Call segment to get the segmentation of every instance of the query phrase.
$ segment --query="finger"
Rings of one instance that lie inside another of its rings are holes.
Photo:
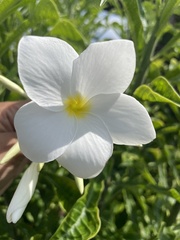
[[[4,133],[0,133],[0,160],[1,160],[9,149],[17,142],[16,133],[14,132],[2,132]]]
[[[6,102],[0,102],[0,132],[14,132],[14,117],[18,109],[29,101],[25,100],[24,101]]]
[[[18,109],[28,101],[19,101],[17,102],[1,102],[0,105],[0,158],[1,160],[6,153],[17,141],[16,132],[15,134],[14,125],[14,117]],[[20,153],[15,157],[13,159],[2,165],[0,165],[0,195],[4,192],[18,175],[24,168],[25,166],[29,161]]]
[[[13,181],[19,174],[23,169],[24,169],[25,165],[30,161],[27,159],[20,153],[11,160],[4,164],[0,165],[0,195],[8,188]],[[3,157],[10,148],[17,142],[16,133],[14,132],[8,132],[6,133],[0,133],[0,159],[4,158]]]
[[[1,196],[4,192],[10,185],[13,181],[19,174],[21,172],[22,172],[25,167],[25,165],[29,162],[28,159],[27,159],[20,154],[8,162],[2,165],[0,165],[0,194]]]

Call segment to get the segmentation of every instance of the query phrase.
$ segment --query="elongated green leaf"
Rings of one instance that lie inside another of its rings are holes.
[[[19,0],[1,0],[0,3],[0,22],[2,22],[9,12],[10,14],[11,10],[12,12],[14,8],[17,3],[21,1]]]
[[[103,182],[99,182],[97,183],[92,181],[85,189],[85,193],[82,197],[78,199],[74,206],[63,221],[59,228],[58,229],[55,233],[50,239],[51,240],[72,240],[70,239],[86,240],[91,239],[96,235],[100,228],[100,225],[99,210],[97,206],[99,201],[100,196],[103,190],[104,186]]]
[[[176,201],[180,202],[180,194],[176,189],[172,188],[169,190],[171,196],[175,199],[176,199]]]
[[[143,47],[144,43],[143,26],[141,20],[140,13],[138,5],[138,1],[136,0],[121,0],[122,3],[126,14],[126,16],[128,19],[129,26],[131,33],[131,35],[137,49],[141,49]]]
[[[180,4],[180,0],[166,0],[165,6],[164,7],[161,12],[159,21],[157,22],[158,26],[157,36],[161,31],[162,31],[169,19],[172,14],[174,9]]]
[[[152,102],[161,102],[173,104],[179,107],[180,107],[180,97],[173,87],[172,86],[168,81],[168,80],[163,77],[159,77],[155,79],[148,85],[150,86],[144,85],[142,85],[136,89],[134,93],[135,97]]]
[[[172,14],[176,6],[178,6],[179,3],[180,5],[180,0],[171,0],[173,1],[166,0],[164,6],[162,10],[160,11],[159,16],[156,21],[156,23],[152,31],[151,36],[144,49],[143,52],[141,61],[140,62],[139,60],[138,71],[136,75],[136,80],[134,84],[133,89],[134,90],[143,83],[145,83],[145,76],[148,66],[149,68],[150,61],[153,55],[155,49],[158,42],[157,40],[161,37],[161,34],[166,26],[170,17]]]
[[[156,181],[155,180],[147,168],[146,167],[142,173],[142,176],[151,184],[156,185]]]
[[[180,38],[180,32],[179,32],[175,34],[167,44],[163,46],[163,48],[158,52],[157,53],[155,56],[153,56],[152,60],[156,59],[166,53],[169,49],[175,45]]]
[[[162,130],[161,128],[161,131],[163,134],[176,133],[178,132],[180,128],[180,124],[173,124],[172,126],[168,126],[163,128]]]
[[[16,9],[19,7],[24,5],[25,4],[26,4],[32,0],[0,0],[0,24],[3,20],[4,22],[4,19]]]

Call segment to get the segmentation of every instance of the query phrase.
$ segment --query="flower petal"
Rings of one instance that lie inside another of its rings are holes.
[[[74,137],[76,130],[76,122],[74,118],[69,116],[63,112],[52,112],[40,107],[36,103],[30,102],[19,109],[15,117],[15,126],[21,150],[25,156],[34,162],[46,162],[51,161],[55,159],[61,155],[65,151],[67,147],[71,142]]]
[[[135,69],[135,52],[133,42],[128,40],[113,40],[115,41],[110,41],[98,43],[94,43],[89,46],[73,63],[72,83],[72,91],[79,92],[87,98],[90,98],[96,95],[101,94],[120,93],[124,92],[129,85],[133,77]]]
[[[59,110],[59,106],[62,105],[62,98],[68,94],[70,89],[70,82],[72,70],[73,60],[79,56],[75,51],[70,45],[63,41],[59,39],[50,37],[46,37],[26,36],[28,37],[23,37],[20,41],[18,49],[18,69],[21,80],[27,94],[30,98],[39,105],[45,108],[50,108],[50,110],[57,111]]]
[[[156,135],[151,119],[146,109],[134,98],[124,94],[121,94],[119,98],[115,101],[113,105],[105,110],[105,107],[103,107],[103,101],[105,105],[108,101],[108,96],[110,102],[114,102],[111,95],[101,95],[94,97],[93,102],[98,104],[94,107],[93,112],[99,116],[104,122],[109,130],[115,144],[134,145],[144,144],[148,143],[154,139]],[[102,106],[99,104],[102,103]]]
[[[20,219],[24,211],[34,192],[37,182],[39,174],[38,168],[38,164],[36,163],[32,163],[26,170],[21,180],[20,181],[18,186],[15,192],[8,208],[6,218],[7,218],[7,222],[10,223],[12,222],[15,223]]]
[[[75,138],[72,143],[67,149],[63,155],[56,160],[70,172],[74,175],[81,178],[91,178],[97,176],[103,169],[106,163],[112,154],[113,148],[112,140],[106,127],[102,121],[97,117],[93,115],[89,115],[81,120],[78,119],[78,129]]]

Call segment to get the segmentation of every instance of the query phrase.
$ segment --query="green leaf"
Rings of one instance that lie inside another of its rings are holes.
[[[65,218],[60,226],[55,233],[50,239],[51,240],[72,240],[70,239],[86,240],[91,239],[96,235],[100,228],[101,223],[100,222],[99,214],[99,210],[97,206],[102,192],[104,188],[104,186],[103,182],[96,182],[92,181],[91,183],[86,186],[84,195],[80,198],[77,201],[74,206]]]
[[[77,187],[75,181],[69,178],[64,176],[62,177],[56,176],[52,176],[50,180],[52,182],[53,180],[53,184],[56,188],[57,193],[62,207],[67,211],[69,211],[80,196],[81,196]]]
[[[37,5],[34,12],[34,22],[40,22],[45,23],[43,22],[48,22],[49,25],[54,25],[60,17],[60,14],[56,5],[53,0],[41,0]]]
[[[40,234],[36,234],[36,235],[31,237],[30,240],[42,240],[43,238],[44,237]]]
[[[24,5],[30,2],[32,0],[0,0],[0,23],[6,19],[8,15],[10,15],[13,11],[19,7]]]
[[[170,42],[168,42],[163,46],[161,50],[156,53],[158,54],[155,54],[152,58],[152,60],[154,60],[167,53],[168,50],[176,44],[177,44],[177,40],[178,42],[180,38],[180,32],[176,32],[178,33],[175,33],[173,37],[168,41]]]
[[[145,179],[151,184],[156,185],[156,181],[153,177],[148,168],[144,167],[143,172],[142,170],[142,175],[144,178]]]
[[[176,133],[178,132],[180,128],[180,124],[178,124],[174,123],[172,126],[168,126],[163,128],[162,130],[161,128],[161,131],[163,134]]]
[[[7,16],[7,14],[11,13],[18,2],[20,2],[20,0],[1,0],[0,3],[0,22],[2,22]]]
[[[8,50],[11,44],[19,39],[23,34],[30,26],[30,22],[28,20],[24,20],[18,27],[17,29],[7,35],[6,41],[0,46],[0,57],[2,57],[7,50]]]
[[[176,189],[172,188],[169,190],[171,196],[177,201],[180,202],[180,194]]]
[[[141,49],[144,45],[144,41],[143,26],[141,21],[140,12],[137,0],[121,0],[122,3],[126,14],[127,19],[128,17],[129,29],[130,27],[131,36],[135,44],[135,46],[137,49]]]
[[[57,23],[52,29],[49,33],[51,36],[55,36],[60,38],[64,40],[69,42],[70,44],[77,43],[81,45],[85,46],[84,42],[84,38],[82,34],[81,34],[73,23],[67,19],[60,19]]]
[[[173,12],[175,8],[180,2],[180,0],[171,0],[173,1],[166,0],[165,3],[156,20],[156,24],[154,26],[153,30],[151,30],[150,38],[148,42],[146,44],[143,51],[141,60],[139,62],[138,67],[138,71],[136,75],[136,80],[134,84],[133,89],[135,89],[143,83],[145,83],[145,77],[146,73],[151,61],[151,59],[154,53],[154,51],[158,42],[158,40],[163,32],[165,27],[166,27],[167,23],[169,23],[169,19]]]
[[[180,3],[180,0],[170,0],[172,1],[166,0],[166,1],[165,5],[160,14],[160,18],[158,22],[157,20],[158,28],[157,34],[160,34],[158,33],[162,32],[163,29],[168,21],[174,10]]]
[[[144,85],[142,85],[135,90],[134,95],[136,97],[142,100],[146,100],[152,102],[161,102],[173,104],[179,107],[180,107],[180,97],[173,87],[172,86],[168,81],[168,80],[163,77],[160,76],[153,80],[149,85],[150,86]]]

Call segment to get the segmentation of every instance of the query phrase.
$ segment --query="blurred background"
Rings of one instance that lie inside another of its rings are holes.
[[[136,70],[133,81],[126,93],[136,98],[145,106],[151,117],[158,137],[151,143],[142,147],[115,146],[113,155],[103,172],[96,178],[90,181],[85,180],[86,194],[81,198],[72,176],[55,162],[47,163],[41,172],[35,193],[23,216],[17,224],[7,224],[6,219],[6,210],[20,179],[21,175],[15,179],[13,183],[0,198],[0,240],[41,240],[56,239],[137,240],[180,240],[180,113],[179,109],[180,105],[180,5],[180,0],[114,0],[104,1],[100,7],[100,1],[96,0],[87,1],[83,0],[0,0],[0,75],[4,76],[21,86],[17,70],[17,48],[20,38],[24,35],[51,36],[66,40],[79,54],[92,42],[104,41],[115,39],[132,39],[135,45],[137,59]],[[25,99],[16,92],[8,90],[4,85],[0,83],[0,102],[7,101],[20,100]],[[86,216],[83,221],[80,212],[85,209]],[[59,232],[55,237],[51,238],[59,227]],[[75,223],[80,220],[80,225],[76,227]],[[92,200],[93,204],[88,205]],[[80,200],[83,205],[79,205]],[[75,215],[71,215],[76,210]]]

